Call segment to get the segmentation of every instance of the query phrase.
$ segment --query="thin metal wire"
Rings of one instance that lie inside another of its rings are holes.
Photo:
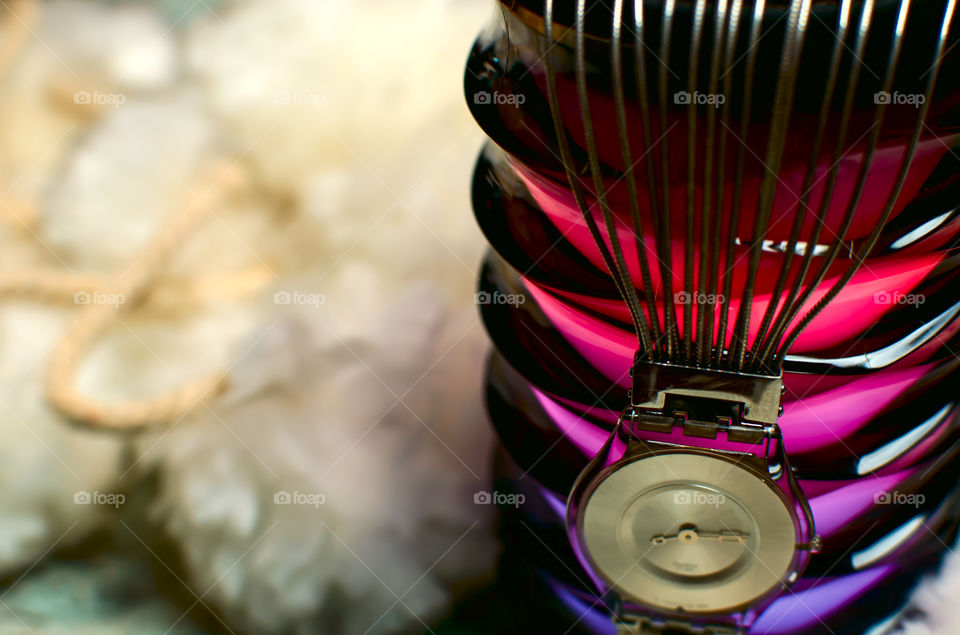
[[[867,255],[873,248],[895,205],[904,184],[921,133],[925,125],[927,115],[940,69],[940,63],[952,23],[956,0],[948,0],[924,97],[908,147],[902,158],[896,181],[884,207],[881,217],[867,239],[860,247],[851,265],[827,293],[801,320],[782,344],[777,356],[778,363],[782,363],[787,351],[793,344],[802,331],[828,303],[832,301],[859,269]],[[890,56],[891,79],[899,57],[902,44],[903,28],[909,8],[910,0],[902,0],[901,10],[894,36],[894,46]],[[880,111],[887,105],[881,102]]]
[[[808,218],[810,196],[814,185],[821,147],[828,121],[828,116],[833,99],[848,31],[849,19],[851,8],[851,0],[843,0],[841,4],[836,42],[832,53],[827,82],[819,114],[817,127],[801,191],[801,197],[797,204],[794,221],[784,256],[784,261],[768,306],[756,337],[758,356],[754,356],[755,367],[763,364],[770,359],[771,349],[777,341],[774,337],[766,338],[767,329],[771,326],[775,311],[782,306],[777,316],[785,316],[795,294],[783,303],[779,301],[786,286],[803,225]],[[805,248],[812,258],[815,243],[808,241]],[[798,286],[802,282],[803,274],[796,277]],[[779,327],[779,319],[775,324]]]
[[[608,200],[601,170],[593,124],[586,77],[585,34],[585,18],[586,0],[578,0],[575,15],[575,76],[588,155],[588,164],[593,180],[594,188],[614,254],[613,267],[609,269],[611,274],[619,278],[622,294],[627,303],[641,342],[641,351],[646,354],[651,350],[650,328],[645,315],[639,305],[639,299],[626,266],[616,225]],[[589,209],[585,215],[590,216]]]
[[[802,296],[798,297],[814,256],[814,246],[818,244],[824,224],[823,219],[831,203],[846,142],[847,131],[852,114],[861,67],[860,63],[870,29],[873,7],[873,0],[866,0],[862,9],[857,31],[857,36],[852,54],[846,91],[832,159],[825,186],[811,234],[807,240],[807,244],[800,270],[791,288],[790,294],[784,303],[784,309],[775,322],[771,339],[774,347],[781,341],[786,330],[822,280],[832,260],[823,267],[806,288]]]
[[[566,129],[563,124],[560,112],[559,101],[555,75],[549,52],[549,43],[554,42],[553,31],[553,0],[545,0],[545,31],[546,41],[542,55],[546,71],[547,92],[561,160],[577,204],[583,215],[584,219],[618,291],[628,304],[632,311],[632,305],[629,300],[630,295],[624,287],[622,280],[617,274],[617,267],[608,251],[592,214],[578,176],[574,169],[574,164]],[[643,329],[634,315],[636,329],[639,337]],[[647,348],[641,348],[645,353]]]
[[[755,75],[757,50],[765,5],[764,0],[756,0],[754,8],[748,42],[748,51],[746,63],[739,137],[731,211],[726,248],[726,255],[723,276],[723,296],[726,301],[721,306],[719,326],[720,344],[717,348],[718,363],[723,364],[727,362],[720,358],[724,351],[732,349],[736,338],[736,331],[731,333],[729,345],[726,340],[726,332],[731,303],[730,301],[732,289],[736,240],[740,217],[746,144],[752,110],[752,91]],[[732,73],[732,68],[728,67],[727,73]]]
[[[687,90],[687,175],[685,203],[684,262],[683,280],[685,297],[683,303],[683,334],[684,354],[687,359],[691,358],[693,339],[693,310],[697,299],[694,295],[694,264],[695,260],[694,243],[695,228],[694,221],[696,166],[697,165],[696,144],[697,101],[696,97],[700,50],[703,28],[706,0],[696,0],[694,11],[689,52]]]
[[[659,320],[653,283],[646,247],[644,228],[639,208],[634,167],[630,146],[623,82],[621,30],[624,0],[616,0],[613,12],[611,40],[611,65],[615,106],[621,153],[624,164],[626,182],[638,263],[640,270],[649,319],[652,342],[647,350],[651,359],[656,359],[657,353],[655,343],[659,338]],[[643,122],[645,138],[649,136],[648,120]],[[649,139],[645,147],[650,148]],[[639,21],[642,29],[642,17]],[[655,197],[652,201],[655,208]],[[649,156],[649,150],[645,154]]]
[[[641,358],[658,361],[766,373],[778,373],[787,352],[801,333],[852,279],[876,243],[898,200],[923,129],[948,38],[956,0],[948,0],[923,103],[895,180],[879,218],[844,272],[808,312],[800,316],[846,244],[869,177],[887,113],[887,103],[877,103],[870,128],[852,145],[863,149],[856,176],[837,230],[823,255],[816,250],[834,197],[858,91],[862,60],[872,28],[876,0],[864,0],[850,48],[853,0],[841,0],[823,93],[798,203],[784,214],[794,214],[772,290],[755,334],[751,337],[751,316],[768,232],[781,183],[779,172],[785,155],[801,61],[813,0],[791,0],[783,30],[783,40],[758,194],[749,238],[741,237],[740,217],[745,195],[746,154],[749,150],[759,46],[766,14],[765,0],[756,0],[745,42],[739,42],[745,0],[697,0],[693,3],[686,87],[691,97],[686,106],[686,167],[683,232],[683,302],[673,298],[671,184],[669,131],[669,61],[678,0],[663,0],[659,38],[659,69],[656,80],[659,135],[654,143],[645,49],[646,24],[643,0],[633,1],[635,97],[639,105],[643,152],[636,157],[631,146],[623,62],[625,0],[614,0],[610,39],[612,91],[631,227],[612,208],[598,147],[588,87],[586,44],[586,0],[576,0],[574,67],[590,181],[610,243],[605,240],[588,204],[588,191],[574,162],[570,139],[561,118],[556,76],[550,54],[544,51],[547,93],[561,159],[578,207],[636,327]],[[733,91],[735,56],[741,43],[746,46],[739,131],[729,208],[727,199],[729,136],[738,137],[729,124],[735,109],[726,101]],[[912,0],[900,0],[881,90],[891,93],[901,55]],[[723,103],[707,103],[704,132],[697,136],[702,107],[696,96],[705,34],[712,32],[708,95],[724,95]],[[625,262],[618,223],[632,230],[644,299],[643,305]],[[729,328],[737,246],[746,244],[748,265],[734,324]],[[818,179],[822,146],[829,132],[835,135],[830,168]],[[554,44],[553,0],[545,0],[544,18],[546,45]],[[647,244],[645,213],[649,213],[658,262],[655,278]],[[833,106],[845,58],[850,61],[842,103],[837,114]],[[641,205],[636,168],[643,161],[650,208]],[[814,189],[825,178],[815,214],[810,205]],[[836,129],[831,128],[831,117],[839,115]],[[814,255],[823,256],[813,272]],[[712,29],[707,27],[708,9],[712,14]],[[683,304],[681,325],[676,304]],[[657,301],[658,289],[663,293],[662,307]]]
[[[634,0],[634,20],[635,78],[639,99],[646,166],[647,182],[651,211],[660,209],[657,191],[657,174],[655,156],[653,151],[649,107],[648,85],[645,54],[646,46],[644,42],[645,26],[643,4],[644,0]],[[652,214],[655,245],[658,261],[658,270],[662,282],[669,259],[670,245],[658,214]],[[664,324],[663,333],[666,337],[666,355],[668,360],[673,350],[671,343],[672,333],[667,322],[666,309],[664,307]],[[654,300],[650,321],[660,321],[655,317],[659,312],[653,295],[654,290],[650,286],[649,298]],[[639,221],[635,220],[635,232],[639,238],[645,241]],[[665,299],[670,297],[670,287],[661,282]],[[659,345],[661,336],[655,336]],[[661,358],[658,352],[655,357]]]
[[[738,313],[738,327],[739,331],[734,350],[734,368],[742,371],[747,347],[748,333],[754,290],[762,252],[762,243],[765,238],[779,178],[779,170],[786,138],[801,50],[809,16],[810,0],[793,0],[789,12],[775,97],[766,157],[764,163],[766,168],[761,184],[750,248],[750,257],[747,278]]]
[[[712,176],[714,145],[714,137],[716,130],[716,108],[707,108],[707,135],[705,146],[702,210],[700,232],[701,238],[699,259],[698,288],[697,321],[696,337],[697,351],[697,364],[701,366],[705,364],[705,356],[711,352],[713,337],[712,327],[716,295],[708,295],[707,287],[708,265],[708,254],[714,263],[713,267],[715,271],[720,237],[710,235],[711,219]],[[719,67],[725,43],[725,23],[727,19],[727,0],[720,0],[715,8],[714,17],[714,32],[708,88],[708,94],[715,95],[717,90]],[[708,314],[710,331],[708,337],[704,333]],[[721,215],[718,210],[716,215],[719,220]]]
[[[716,211],[712,233],[714,238],[709,273],[709,295],[720,300],[720,310],[722,314],[729,301],[729,295],[718,294],[720,281],[719,260],[724,201],[727,129],[729,129],[730,113],[730,103],[726,98],[721,106],[722,111],[717,170]],[[740,19],[742,12],[742,0],[734,0],[730,11],[724,60],[723,93],[724,97],[732,95],[733,67],[733,60],[739,33]],[[720,323],[715,337],[713,327],[716,311],[712,310],[708,314],[708,319],[706,328],[713,342],[713,352],[708,363],[718,367],[723,359],[725,344],[725,321]],[[727,246],[726,272],[732,272],[733,254],[732,245]],[[730,228],[736,226],[738,215],[731,220]],[[731,229],[729,233],[732,241],[734,233]]]
[[[666,357],[668,361],[674,361],[679,337],[677,330],[676,308],[673,291],[672,246],[670,242],[671,206],[669,167],[669,144],[665,138],[669,131],[667,124],[667,101],[670,48],[675,7],[675,0],[665,0],[661,26],[660,67],[658,73],[658,97],[660,132],[660,153],[661,197],[662,207],[661,218],[662,242],[666,246],[661,263],[661,276],[665,296],[664,303],[665,323],[668,336]]]

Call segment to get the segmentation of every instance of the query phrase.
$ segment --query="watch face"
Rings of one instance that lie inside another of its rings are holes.
[[[582,546],[599,574],[626,600],[667,611],[694,613],[717,613],[739,609],[786,582],[791,572],[799,538],[791,508],[774,483],[722,455],[677,451],[622,461],[600,475],[586,491],[578,522]]]

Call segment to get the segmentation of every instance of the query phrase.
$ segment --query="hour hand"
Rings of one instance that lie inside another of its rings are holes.
[[[651,538],[652,545],[662,545],[671,542],[677,542],[689,544],[705,540],[720,542],[735,543],[745,543],[748,534],[735,530],[723,530],[719,532],[704,532],[694,528],[687,528],[679,531],[675,534],[662,534],[656,535]]]

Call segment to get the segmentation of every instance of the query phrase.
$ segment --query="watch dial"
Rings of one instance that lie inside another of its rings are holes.
[[[783,583],[791,570],[797,540],[796,527],[788,504],[773,483],[730,459],[684,451],[680,451],[627,460],[601,475],[587,492],[579,525],[586,553],[609,584],[636,601],[670,611],[715,612],[734,609],[752,601]]]

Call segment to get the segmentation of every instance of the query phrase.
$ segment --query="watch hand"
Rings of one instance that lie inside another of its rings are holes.
[[[675,541],[683,543],[693,543],[703,540],[710,540],[720,542],[726,542],[745,543],[749,534],[734,530],[723,530],[719,532],[702,532],[694,528],[680,530],[678,533],[670,535],[664,534],[656,535],[651,538],[652,545],[660,545]]]

